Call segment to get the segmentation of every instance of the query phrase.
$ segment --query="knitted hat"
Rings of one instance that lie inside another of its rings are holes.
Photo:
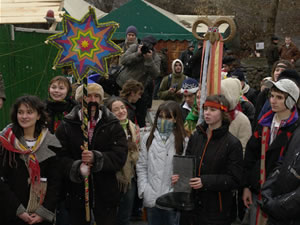
[[[88,84],[88,94],[96,93],[100,95],[102,101],[104,98],[104,91],[101,85],[100,85],[96,83],[90,83],[92,84]],[[76,90],[75,96],[75,100],[78,101],[82,98],[83,94],[83,85],[80,85]]]
[[[266,82],[266,86],[270,88],[274,86],[284,93],[288,94],[288,96],[285,101],[285,104],[287,108],[291,110],[298,100],[299,96],[299,89],[295,82],[289,79],[281,79],[276,82],[269,80],[271,81]]]
[[[136,27],[132,25],[128,27],[126,31],[126,35],[129,33],[134,33],[137,37],[138,32]]]
[[[188,78],[183,81],[182,86],[180,92],[181,90],[181,93],[193,94],[197,92],[199,88],[198,85],[198,81],[194,79],[190,78]]]

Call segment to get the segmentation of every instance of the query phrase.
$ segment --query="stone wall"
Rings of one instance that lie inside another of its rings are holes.
[[[268,66],[267,61],[265,58],[245,58],[241,60],[241,67],[244,73],[245,74],[250,86],[255,89],[258,90],[260,89],[260,82],[264,77],[271,76]],[[300,61],[299,59],[295,65],[295,69],[300,75]]]
[[[267,60],[264,58],[246,58],[241,61],[241,67],[247,79],[250,86],[255,89],[258,90],[260,89],[260,84],[261,80],[265,77],[270,76],[268,67]]]

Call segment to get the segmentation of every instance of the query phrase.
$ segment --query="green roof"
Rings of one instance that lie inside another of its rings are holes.
[[[138,28],[138,36],[141,40],[144,36],[150,35],[154,36],[158,40],[191,40],[195,39],[190,31],[189,31],[182,26],[175,22],[167,16],[163,14],[158,10],[152,7],[150,3],[149,4],[141,0],[132,0],[119,8],[112,11],[105,16],[99,19],[100,24],[101,23],[110,21],[114,21],[120,24],[120,26],[114,34],[112,38],[118,40],[125,39],[126,35],[126,30],[128,26],[133,25]],[[170,14],[172,13],[166,12]]]

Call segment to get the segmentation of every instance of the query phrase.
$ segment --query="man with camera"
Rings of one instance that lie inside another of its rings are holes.
[[[116,81],[120,88],[121,88],[127,80],[131,79],[136,80],[140,82],[144,85],[144,92],[140,100],[136,103],[137,115],[137,120],[140,127],[145,127],[145,119],[147,111],[147,108],[151,108],[152,100],[153,85],[153,81],[160,73],[160,62],[161,60],[159,56],[155,51],[154,47],[157,41],[153,36],[149,35],[150,36],[145,36],[142,40],[141,45],[136,44],[132,44],[126,52],[120,57],[120,62],[123,67]]]
[[[142,39],[141,45],[136,44],[132,44],[127,50],[124,55],[121,56],[120,61],[124,68],[120,73],[117,79],[117,83],[121,88],[125,82],[130,79],[133,79],[145,84],[149,78],[153,79],[160,74],[160,58],[154,49],[154,45],[155,45],[157,41],[153,36],[149,35]]]
[[[181,104],[183,100],[183,95],[181,91],[181,87],[183,82],[187,77],[187,76],[183,74],[184,68],[182,61],[179,59],[175,59],[172,63],[172,74],[168,75],[169,76],[164,77],[161,83],[158,94],[159,98],[163,100],[173,100]]]

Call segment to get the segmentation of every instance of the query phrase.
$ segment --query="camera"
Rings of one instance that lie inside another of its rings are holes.
[[[141,51],[143,55],[149,53],[151,49],[152,51],[153,49],[153,45],[150,43],[147,42],[143,43],[143,44],[141,48]]]
[[[172,88],[177,90],[178,86],[178,83],[174,83],[176,84],[173,84]]]

